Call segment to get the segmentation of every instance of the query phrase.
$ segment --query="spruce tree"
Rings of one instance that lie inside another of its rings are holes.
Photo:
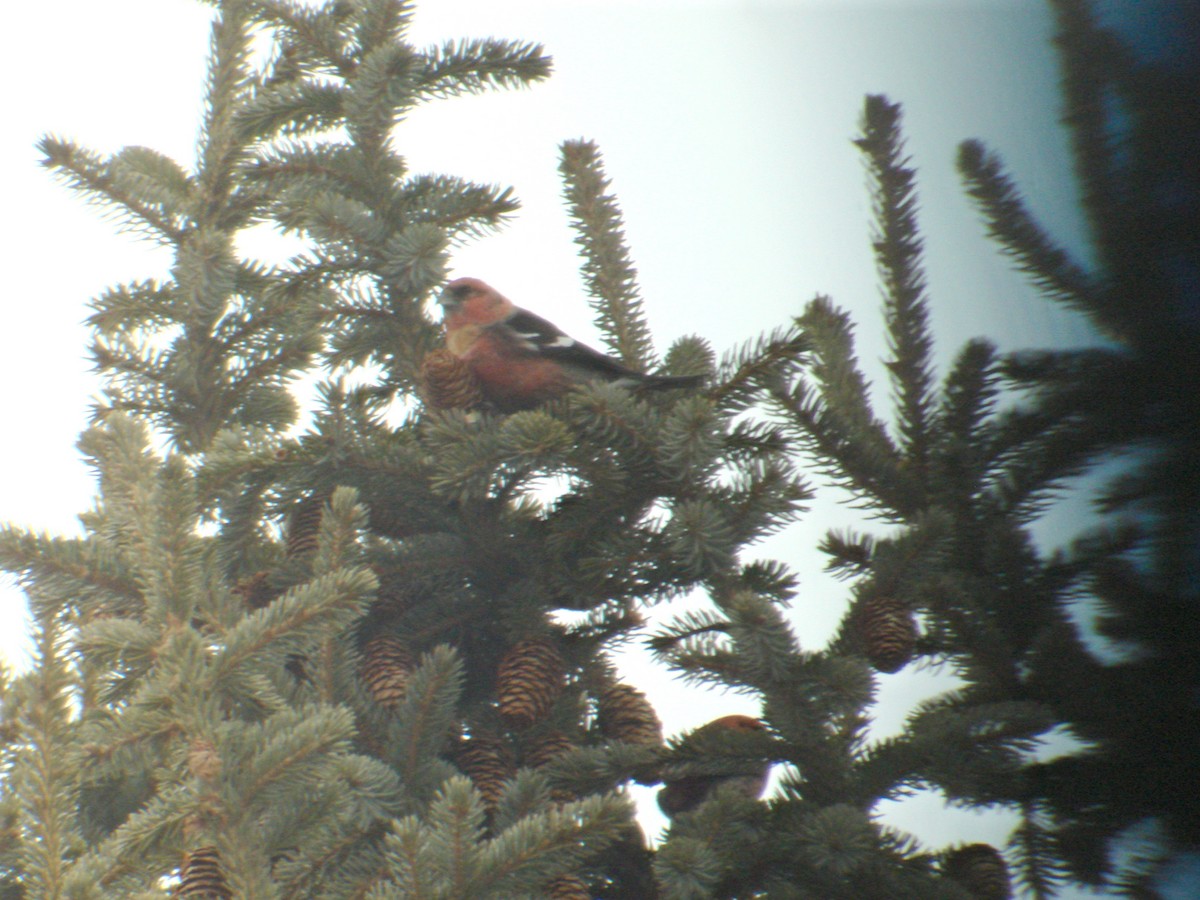
[[[959,166],[992,234],[1045,293],[1105,323],[1116,349],[1004,354],[983,338],[964,345],[946,374],[934,371],[913,165],[904,155],[898,104],[868,97],[857,144],[869,172],[892,392],[889,416],[872,409],[847,314],[819,296],[792,323],[719,355],[703,338],[681,338],[660,357],[649,330],[617,203],[595,144],[564,142],[560,167],[586,285],[607,350],[636,370],[705,375],[704,389],[649,395],[593,384],[538,408],[504,415],[483,404],[426,311],[456,243],[485,236],[518,207],[508,189],[408,171],[392,127],[419,102],[542,80],[551,66],[541,46],[485,38],[419,50],[405,38],[412,4],[388,0],[303,5],[282,0],[216,0],[205,118],[193,167],[138,147],[104,158],[61,138],[43,141],[47,165],[68,184],[176,254],[169,280],[121,284],[93,301],[94,357],[108,389],[79,445],[97,472],[98,496],[80,540],[4,530],[0,564],[20,577],[35,613],[37,661],[31,673],[0,683],[0,896],[740,898],[977,898],[1051,895],[1066,878],[1099,883],[1111,875],[1104,841],[1154,815],[1181,845],[1194,840],[1194,810],[1180,794],[1146,793],[1146,742],[1164,738],[1130,709],[1146,676],[1165,689],[1151,714],[1185,709],[1189,681],[1173,682],[1192,623],[1184,600],[1191,507],[1173,491],[1187,449],[1181,441],[1113,490],[1110,504],[1149,496],[1159,518],[1105,529],[1055,553],[1035,546],[1029,527],[1056,492],[1105,452],[1156,435],[1140,408],[1161,372],[1142,318],[1126,311],[1155,267],[1126,267],[1125,240],[1153,241],[1105,136],[1086,70],[1097,45],[1124,59],[1077,3],[1059,2],[1067,99],[1092,216],[1107,250],[1104,275],[1085,275],[1033,223],[994,154],[964,143]],[[800,647],[786,618],[797,582],[787,563],[750,557],[754,543],[793,520],[810,494],[803,463],[868,511],[862,529],[828,534],[822,546],[852,595],[839,632],[825,648]],[[683,677],[760,696],[761,724],[695,731],[667,742],[643,691],[619,678],[606,651],[643,631],[656,603],[697,591],[708,606],[652,628],[651,648]],[[928,847],[878,821],[878,804],[928,786],[967,806],[1020,811],[1011,845]],[[878,677],[918,663],[943,665],[960,685],[918,706],[900,736],[869,740]],[[1112,630],[1158,652],[1107,669],[1093,658],[1069,611],[1085,591],[1113,605]],[[660,844],[646,845],[624,785],[720,785],[698,804],[680,803]],[[242,258],[238,236],[262,224],[292,233],[305,248],[283,265]],[[1140,140],[1153,147],[1161,81],[1118,67],[1113,81],[1142,112]],[[1057,727],[1088,742],[1081,753],[1039,764],[1039,739]],[[1146,628],[1145,606],[1161,602],[1176,614],[1169,639]],[[301,425],[292,385],[316,378],[316,406]],[[784,773],[768,802],[754,799],[766,764]],[[1114,410],[1099,379],[1112,376],[1131,389]],[[1189,421],[1191,394],[1169,395],[1174,424]],[[1149,574],[1132,562],[1146,546],[1158,555]],[[1185,777],[1186,747],[1170,757],[1174,779]],[[1122,690],[1119,705],[1092,685]]]
[[[823,545],[831,568],[852,581],[852,598],[839,634],[819,652],[800,649],[783,621],[761,613],[749,619],[723,608],[671,624],[654,641],[664,658],[690,677],[759,693],[774,742],[762,755],[790,765],[772,802],[748,805],[736,792],[676,820],[654,863],[666,896],[873,897],[1007,897],[1015,885],[1028,897],[1051,897],[1071,881],[1129,896],[1157,896],[1172,860],[1199,847],[1192,778],[1199,745],[1194,725],[1197,549],[1196,495],[1197,255],[1197,81],[1185,71],[1136,57],[1083,1],[1055,1],[1065,109],[1097,258],[1091,269],[1061,248],[1033,216],[996,153],[971,140],[960,145],[958,163],[968,195],[983,213],[987,234],[1045,298],[1083,313],[1109,343],[1079,350],[1033,349],[1004,354],[983,338],[964,345],[938,387],[934,378],[913,169],[903,150],[899,106],[882,97],[867,98],[859,140],[871,182],[892,401],[886,420],[873,409],[853,348],[851,319],[825,297],[810,302],[799,320],[812,351],[796,378],[771,383],[769,405],[811,462],[869,512],[861,530],[828,533]],[[965,807],[1017,809],[1020,819],[1004,852],[981,844],[926,850],[872,820],[879,800],[932,786]],[[862,663],[885,674],[917,661],[953,671],[960,686],[917,706],[901,735],[871,742],[866,711],[875,688]],[[1030,527],[1057,496],[1098,461],[1123,462],[1096,498],[1100,522],[1048,549],[1033,542]],[[682,742],[673,750],[681,764],[712,768],[713,752]],[[1051,733],[1075,739],[1065,749],[1042,744]]]
[[[1076,310],[1105,338],[1104,346],[1077,351],[1043,350],[1015,354],[1005,360],[1005,377],[1032,396],[1025,427],[1059,432],[1044,445],[1047,466],[1079,454],[1089,443],[1119,456],[1123,468],[1105,484],[1097,503],[1107,520],[1064,549],[1059,567],[1094,614],[1093,633],[1083,642],[1066,626],[1059,626],[1030,663],[1029,688],[1052,702],[1088,751],[1031,767],[1029,793],[1039,818],[1054,825],[1057,848],[1075,878],[1094,884],[1110,883],[1132,896],[1149,896],[1170,861],[1200,851],[1200,804],[1189,789],[1200,747],[1195,707],[1200,674],[1194,649],[1200,636],[1200,465],[1197,456],[1200,409],[1195,388],[1200,372],[1200,87],[1190,47],[1177,59],[1136,50],[1114,28],[1100,25],[1100,6],[1078,0],[1054,0],[1065,116],[1092,243],[1093,261],[1074,259],[1033,216],[997,154],[973,140],[959,147],[958,165],[968,192],[984,216],[988,234],[1047,299]],[[1165,4],[1155,13],[1182,36],[1194,32],[1196,10],[1188,4]],[[1131,858],[1124,870],[1114,870],[1113,849],[1127,849]],[[1110,651],[1100,658],[1092,650],[1100,643]]]
[[[391,130],[413,105],[456,94],[535,82],[550,72],[541,46],[484,38],[419,50],[404,39],[412,8],[393,0],[318,5],[230,0],[216,5],[203,129],[192,169],[142,147],[104,158],[61,138],[44,139],[45,164],[72,186],[176,254],[169,280],[121,284],[93,302],[94,355],[107,391],[79,445],[95,468],[100,494],[77,541],[6,529],[0,553],[28,590],[36,624],[37,667],[6,690],[6,820],[14,841],[3,859],[7,888],[17,896],[345,896],[508,897],[642,892],[650,864],[628,800],[615,787],[636,772],[653,779],[661,729],[640,692],[618,681],[604,648],[639,623],[638,606],[720,576],[782,584],[777,572],[735,568],[736,547],[786,520],[804,494],[772,431],[732,419],[757,391],[755,374],[794,362],[801,346],[792,327],[716,362],[703,340],[680,341],[662,368],[712,376],[723,403],[688,394],[646,398],[601,385],[552,406],[507,416],[417,400],[441,337],[424,304],[443,280],[450,247],[494,229],[517,205],[509,191],[444,175],[409,174]],[[635,369],[657,364],[596,148],[580,141],[563,146],[563,172],[599,320],[614,352]],[[300,237],[306,247],[282,266],[241,257],[237,238],[264,222]],[[290,385],[304,375],[320,378],[311,426],[298,429]],[[559,758],[577,756],[573,779],[550,775]]]

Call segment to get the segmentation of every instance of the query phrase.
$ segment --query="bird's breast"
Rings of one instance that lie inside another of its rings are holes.
[[[465,325],[454,329],[447,334],[446,343],[447,349],[457,357],[464,358],[468,356],[468,352],[477,341],[482,331],[478,325]]]

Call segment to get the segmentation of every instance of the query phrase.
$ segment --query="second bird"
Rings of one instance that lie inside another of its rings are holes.
[[[443,307],[447,350],[467,364],[487,400],[504,413],[528,409],[564,394],[574,386],[591,381],[606,381],[633,388],[662,389],[693,387],[701,382],[704,376],[673,376],[640,374],[620,362],[568,336],[554,324],[518,306],[479,279],[466,277],[452,280],[438,298]]]

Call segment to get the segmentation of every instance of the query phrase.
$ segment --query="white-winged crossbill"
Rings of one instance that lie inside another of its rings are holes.
[[[743,770],[719,774],[683,775],[664,779],[664,787],[657,793],[657,802],[663,813],[671,817],[693,810],[708,798],[721,785],[734,785],[748,798],[757,799],[762,793],[766,785],[769,768],[769,762],[747,764]],[[745,733],[760,732],[766,727],[757,718],[737,714],[720,717],[694,731],[693,737],[702,737],[707,734],[724,731]]]
[[[450,281],[438,299],[443,307],[447,349],[468,365],[486,399],[498,409],[507,412],[532,408],[565,393],[576,385],[597,379],[633,388],[664,389],[689,387],[698,384],[704,376],[670,376],[639,373],[612,358],[569,337],[551,322],[519,307],[479,279],[465,277]]]

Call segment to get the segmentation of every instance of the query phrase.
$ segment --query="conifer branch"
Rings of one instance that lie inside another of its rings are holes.
[[[181,842],[185,823],[195,813],[194,795],[173,784],[172,789],[161,792],[152,797],[140,808],[131,813],[89,856],[80,861],[79,867],[90,869],[97,884],[108,887],[148,868],[155,868],[159,871],[170,871],[179,856],[172,848]]]
[[[648,476],[653,471],[654,449],[657,443],[658,424],[656,416],[647,403],[622,388],[602,383],[592,383],[577,390],[569,396],[566,408],[567,419],[581,436],[588,438],[580,450],[602,446],[619,453],[622,466],[628,470]],[[598,476],[581,453],[579,464]]]
[[[1051,829],[1047,827],[1050,817],[1034,803],[1026,802],[1021,807],[1021,823],[1015,830],[1010,840],[1010,846],[1016,858],[1017,879],[1031,896],[1037,899],[1054,897],[1065,880],[1065,867],[1061,861],[1062,851]]]
[[[444,42],[440,47],[431,47],[423,53],[424,65],[415,78],[415,88],[423,97],[440,98],[469,93],[478,93],[493,88],[520,87],[549,78],[553,62],[539,43],[505,41],[493,38]]]
[[[810,303],[799,321],[811,345],[813,384],[801,381],[789,389],[784,385],[772,384],[770,398],[784,416],[793,434],[814,454],[826,472],[873,507],[888,515],[902,516],[916,511],[914,500],[903,491],[898,468],[899,455],[881,423],[873,416],[867,394],[867,383],[859,370],[853,349],[852,326],[847,314],[833,307],[827,298],[819,297]]]
[[[430,806],[426,817],[408,816],[394,824],[394,835],[388,838],[393,876],[403,896],[411,896],[415,887],[424,883],[429,899],[473,895],[479,868],[480,847],[485,813],[481,797],[468,778],[456,775],[445,783]]]
[[[626,364],[641,372],[655,365],[653,347],[636,281],[637,277],[624,236],[621,212],[614,197],[605,191],[610,187],[598,148],[592,141],[565,141],[560,148],[561,158],[559,170],[564,180],[564,195],[570,207],[571,223],[584,259],[582,268],[591,298],[590,302],[597,315],[595,321],[609,345]]]
[[[720,881],[720,863],[714,856],[707,841],[687,836],[680,836],[674,838],[659,850],[654,861],[655,880],[663,886],[666,898],[713,897]]]
[[[827,531],[817,548],[831,558],[826,565],[826,571],[830,571],[840,578],[849,578],[865,574],[869,570],[875,551],[876,541],[872,536],[852,533],[848,531]]]
[[[236,110],[234,122],[239,138],[247,143],[279,136],[297,136],[331,131],[345,122],[346,89],[340,85],[306,80],[288,83],[258,91]]]
[[[765,691],[790,683],[795,674],[800,648],[778,606],[748,591],[733,590],[724,596],[718,595],[716,601],[729,617],[728,634],[734,648],[743,661],[748,677],[752,679]]]
[[[963,346],[945,379],[935,421],[937,438],[934,444],[930,490],[937,501],[961,513],[986,486],[989,473],[993,473],[997,460],[995,435],[997,427],[993,414],[1001,376],[1001,369],[994,346],[987,341],[973,340]]]
[[[45,156],[41,165],[54,170],[72,188],[86,195],[90,200],[108,205],[114,208],[125,227],[162,243],[176,245],[182,241],[187,229],[186,221],[173,212],[165,209],[153,200],[137,196],[131,184],[121,182],[114,171],[115,159],[103,160],[95,154],[70,142],[47,136],[39,141],[38,148]]]
[[[1105,450],[1137,438],[1138,412],[1132,409],[1123,417],[1107,414],[1115,405],[1136,402],[1136,397],[1114,397],[1111,386],[1122,378],[1127,368],[1123,357],[1105,349],[1064,352],[1028,352],[1009,356],[1001,363],[1000,372],[1019,384],[1036,383],[1036,403],[1001,414],[990,429],[982,454],[989,463],[994,496],[1003,509],[1025,516],[1033,516],[1065,480],[1085,470]]]
[[[335,570],[288,592],[265,608],[248,615],[226,635],[225,645],[214,661],[213,676],[216,682],[253,663],[256,657],[269,650],[281,658],[289,651],[304,652],[306,642],[335,623],[347,624],[361,612],[369,594],[376,586],[376,578],[366,569]]]
[[[242,170],[246,176],[275,198],[295,192],[301,194],[314,194],[328,190],[343,194],[365,204],[371,201],[370,173],[366,171],[360,153],[351,146],[343,143],[316,143],[280,138],[269,145],[258,149],[253,159],[247,161]]]
[[[714,639],[710,636],[727,634],[730,626],[727,617],[710,610],[696,610],[683,613],[662,627],[646,641],[647,647],[664,659],[674,647],[694,638],[704,638],[707,642]]]
[[[251,49],[250,0],[228,0],[222,3],[212,26],[210,42],[209,65],[204,101],[205,108],[197,145],[197,168],[198,202],[203,211],[196,217],[203,222],[209,220],[209,211],[215,211],[226,204],[232,188],[231,176],[238,159],[247,149],[236,126],[236,115],[249,95],[248,77]]]
[[[412,675],[403,701],[397,711],[402,737],[391,752],[402,779],[414,788],[425,783],[421,776],[430,759],[444,748],[446,736],[451,730],[455,712],[461,697],[465,673],[461,658],[448,645],[437,645],[422,660]]]
[[[775,460],[749,462],[728,488],[716,488],[713,493],[727,504],[726,519],[738,543],[748,544],[775,533],[795,521],[804,508],[804,503],[813,498],[813,493],[806,483],[798,477],[789,465]]]
[[[9,526],[0,526],[0,567],[18,576],[22,583],[53,585],[58,593],[68,597],[88,614],[123,615],[142,608],[143,601],[134,581],[118,552],[103,542],[94,539],[74,539],[35,534]]]
[[[286,35],[290,46],[301,50],[300,57],[302,61],[315,60],[317,70],[348,77],[353,74],[355,61],[345,45],[344,33],[348,28],[348,20],[356,9],[355,5],[329,0],[315,9],[310,5],[290,0],[254,0],[254,10],[260,19],[282,30]]]
[[[244,755],[238,771],[230,776],[237,781],[237,795],[242,806],[233,817],[251,821],[262,815],[263,796],[286,779],[295,778],[298,771],[304,778],[317,774],[312,771],[333,754],[349,749],[354,733],[354,720],[349,710],[343,707],[319,707],[306,709],[302,708],[278,712],[260,726],[248,726],[243,739],[253,751]],[[291,789],[305,790],[300,784]]]
[[[69,860],[79,849],[81,842],[72,808],[78,781],[75,759],[77,753],[68,706],[73,685],[64,652],[64,639],[58,613],[51,604],[46,604],[36,615],[36,669],[22,709],[19,728],[22,746],[16,755],[12,774],[25,828],[20,853],[28,885],[44,897],[60,897],[65,893]]]
[[[938,420],[949,440],[958,442],[979,441],[977,436],[993,411],[999,386],[1000,366],[995,347],[990,341],[976,339],[967,342],[959,352],[943,386],[943,398]]]
[[[734,562],[737,537],[725,510],[716,503],[705,499],[678,501],[662,532],[670,552],[679,559],[684,569],[696,579],[711,578],[726,573]]]
[[[107,289],[88,303],[93,311],[86,321],[101,334],[111,337],[123,332],[128,333],[139,327],[156,328],[167,328],[175,321],[170,309],[173,298],[173,286],[152,279]]]
[[[1108,442],[1094,431],[1092,421],[1080,416],[1049,424],[1040,416],[1033,416],[1031,421],[1022,421],[1025,417],[1015,414],[1001,420],[997,435],[999,442],[1006,442],[1013,432],[1027,432],[1039,424],[1044,425],[1037,433],[1021,443],[1019,452],[1005,455],[988,480],[988,496],[998,512],[1014,515],[1021,521],[1029,521],[1042,512],[1063,488],[1067,480],[1086,471],[1092,464],[1096,456]]]
[[[413,18],[415,4],[409,0],[373,0],[373,2],[360,3],[354,10],[354,26],[353,35],[354,43],[361,52],[368,53],[380,47],[399,43]]]
[[[405,181],[401,205],[402,211],[416,222],[433,224],[462,237],[477,237],[500,227],[521,207],[511,188],[488,185],[483,187],[453,176],[439,175],[417,175]]]
[[[1072,140],[1076,168],[1082,189],[1082,202],[1093,230],[1093,237],[1108,267],[1114,271],[1120,271],[1120,260],[1128,250],[1120,226],[1124,219],[1122,211],[1128,198],[1123,195],[1119,173],[1120,140],[1113,130],[1111,115],[1114,85],[1127,72],[1128,57],[1109,32],[1099,27],[1091,0],[1050,0],[1058,28],[1054,41],[1058,47],[1065,107],[1064,123]]]
[[[488,875],[482,886],[488,895],[498,898],[516,895],[569,872],[616,840],[627,826],[633,811],[630,801],[626,797],[610,795],[606,797],[589,797],[537,815],[525,816],[487,843],[480,866]]]
[[[783,563],[776,560],[755,560],[743,566],[740,576],[740,582],[747,588],[761,595],[773,598],[777,602],[785,605],[795,596],[798,580],[795,574]]]
[[[385,43],[371,47],[361,54],[353,78],[349,79],[343,107],[352,143],[363,153],[363,160],[368,166],[373,159],[385,162],[391,155],[390,130],[418,100],[413,89],[415,70],[419,64],[416,53],[406,44]]]
[[[932,408],[931,337],[929,328],[921,243],[916,221],[915,170],[909,167],[900,130],[901,106],[888,102],[884,96],[872,95],[866,99],[862,121],[862,137],[855,141],[867,160],[872,187],[874,221],[873,236],[876,261],[883,288],[888,343],[892,356],[888,367],[896,400],[901,449],[908,462],[920,470],[925,467],[931,438],[929,421]]]
[[[738,348],[725,354],[717,370],[715,386],[706,395],[721,409],[731,413],[744,411],[772,385],[785,382],[804,354],[812,349],[811,342],[798,323],[790,326],[778,327],[758,338],[747,342]]]
[[[968,194],[985,217],[988,236],[1000,244],[1003,251],[1046,297],[1092,317],[1096,324],[1111,336],[1121,338],[1124,330],[1123,316],[1115,305],[1115,299],[1094,284],[1092,278],[1060,247],[1055,244],[1033,217],[1014,182],[1003,170],[1000,158],[986,150],[979,141],[966,141],[959,146],[957,165]]]

